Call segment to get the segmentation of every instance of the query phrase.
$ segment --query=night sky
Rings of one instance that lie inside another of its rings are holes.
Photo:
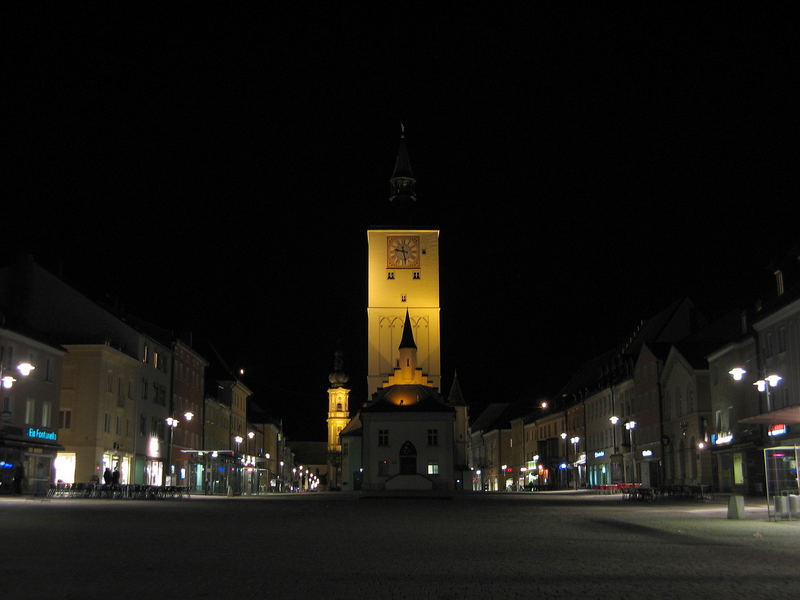
[[[255,14],[223,7],[208,13],[188,4],[182,13],[56,13],[44,9],[4,15],[14,33],[4,54],[6,177],[2,232],[3,264],[22,250],[93,298],[119,301],[128,310],[164,327],[212,341],[232,363],[247,368],[246,381],[294,439],[324,439],[327,379],[338,344],[353,384],[353,408],[366,398],[366,228],[383,223],[401,123],[405,123],[422,224],[440,227],[443,383],[446,394],[455,369],[474,414],[488,402],[539,398],[557,391],[579,364],[627,338],[637,323],[684,295],[711,314],[750,302],[770,276],[766,267],[796,240],[799,63],[797,21],[752,4],[753,12],[738,12],[729,4],[674,9],[627,6],[625,12],[587,9],[571,12],[540,7],[522,12],[481,4],[413,9],[396,2],[392,12],[323,9],[281,14],[273,5]]]

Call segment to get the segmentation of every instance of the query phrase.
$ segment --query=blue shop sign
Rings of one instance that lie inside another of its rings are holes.
[[[53,441],[57,441],[57,434],[54,432],[47,431],[35,428],[27,428],[27,437],[36,439],[40,439]]]

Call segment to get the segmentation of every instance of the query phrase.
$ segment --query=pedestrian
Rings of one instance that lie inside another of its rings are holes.
[[[25,477],[25,471],[22,463],[18,463],[14,470],[13,479],[13,486],[15,494],[22,494],[22,489]]]
[[[104,472],[103,476],[103,480],[105,485],[110,485],[112,482],[112,478],[113,476],[111,470],[107,467]]]
[[[115,469],[112,475],[112,482],[114,486],[119,485],[120,481],[120,475],[119,468],[115,466]]]

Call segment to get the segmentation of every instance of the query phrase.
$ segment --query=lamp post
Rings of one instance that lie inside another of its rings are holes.
[[[7,390],[12,388],[17,379],[8,373],[2,360],[2,356],[0,353],[0,388]],[[35,366],[27,362],[20,362],[15,367],[16,371],[23,377],[27,377],[35,368]],[[2,415],[2,421],[6,422],[11,420],[11,412],[4,409]]]
[[[758,391],[766,394],[766,404],[768,413],[772,411],[770,388],[777,387],[778,383],[782,380],[781,376],[774,373],[763,377],[754,382],[753,384],[757,389]],[[742,381],[747,372],[744,368],[736,367],[729,371],[729,373],[735,381]]]
[[[578,486],[579,472],[579,466],[575,464],[577,461],[577,446],[580,441],[580,436],[575,436],[569,439],[573,446],[573,466],[575,470],[574,482],[574,486],[577,491]]]
[[[167,477],[169,477],[169,485],[173,485],[173,474],[174,466],[172,462],[172,454],[174,430],[178,425],[179,423],[178,419],[171,417],[166,417],[166,423],[169,428],[169,437],[167,451],[167,468],[168,474],[164,475],[163,485],[167,485]]]
[[[17,380],[12,376],[6,373],[4,364],[0,361],[0,381],[3,389],[11,389]],[[32,371],[35,370],[35,366],[27,362],[22,362],[17,364],[15,368],[20,375],[24,377],[29,376]]]
[[[631,420],[624,424],[626,429],[629,433],[631,446],[631,454],[632,466],[631,483],[633,483],[636,477],[636,462],[635,458],[634,437],[633,432],[637,424],[635,421]]]

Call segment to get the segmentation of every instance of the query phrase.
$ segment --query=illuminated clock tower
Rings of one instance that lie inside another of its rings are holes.
[[[414,338],[417,346],[417,365],[437,389],[441,387],[440,348],[439,250],[439,229],[420,228],[398,226],[368,230],[368,392],[369,398],[385,382],[399,364],[399,348],[403,333],[406,311],[410,312]],[[404,135],[402,135],[393,174],[390,180],[391,191],[390,202],[400,213],[415,203],[415,180],[411,168]]]

